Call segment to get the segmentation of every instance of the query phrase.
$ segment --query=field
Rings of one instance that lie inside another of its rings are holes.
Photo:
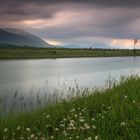
[[[122,56],[140,56],[140,50],[134,50],[136,51],[131,50],[115,49],[80,49],[75,49],[57,48],[20,48],[14,47],[10,48],[1,48],[0,46],[0,59],[29,59],[46,58],[64,58],[81,57],[105,57]]]
[[[97,90],[93,92],[85,89],[80,97],[76,97],[68,101],[63,101],[42,109],[26,113],[22,113],[17,115],[12,115],[12,114],[5,118],[1,118],[0,123],[0,139],[5,140],[58,140],[111,140],[140,140],[140,77],[130,77],[126,79],[122,78],[120,83],[110,83],[110,88],[103,90]],[[77,92],[81,92],[80,90]]]

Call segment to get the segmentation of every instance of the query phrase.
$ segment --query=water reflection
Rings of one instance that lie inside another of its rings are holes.
[[[103,86],[106,80],[110,77],[117,79],[122,75],[138,74],[140,70],[140,57],[111,57],[107,58],[77,58],[55,59],[49,59],[27,60],[0,60],[0,96],[4,98],[7,96],[8,99],[11,100],[17,91],[19,96],[29,99],[34,97],[36,98],[38,94],[40,98],[45,98],[43,97],[47,95],[53,93],[55,89],[67,91],[68,87],[75,87],[75,78],[79,88],[99,86]]]

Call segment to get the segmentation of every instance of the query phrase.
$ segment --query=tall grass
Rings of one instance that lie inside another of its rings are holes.
[[[58,103],[56,103],[46,108],[44,108],[34,111],[20,114],[16,115],[10,115],[5,118],[1,118],[0,123],[0,139],[13,140],[18,140],[23,139],[28,140],[52,140],[50,139],[59,140],[99,140],[140,140],[140,77],[130,77],[126,79],[122,79],[120,84],[110,83],[111,87],[102,91],[97,90],[93,92],[88,90],[80,91],[82,96],[78,96],[69,100],[64,100]]]

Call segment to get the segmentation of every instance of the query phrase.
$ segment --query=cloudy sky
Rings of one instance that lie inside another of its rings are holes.
[[[0,0],[0,28],[18,28],[26,30],[32,33],[37,35],[48,42],[52,44],[56,44],[71,45],[85,47],[102,47],[107,48],[105,47],[120,48],[133,48],[133,38],[140,38],[140,0]],[[140,48],[140,43],[138,43],[136,47]]]

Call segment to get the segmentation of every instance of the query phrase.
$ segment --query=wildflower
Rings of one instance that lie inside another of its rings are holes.
[[[80,119],[80,122],[84,122],[84,119]]]
[[[64,129],[63,133],[66,137],[67,135],[67,133]]]
[[[74,107],[73,109],[70,110],[70,114],[71,113],[76,111]]]
[[[79,136],[76,136],[76,139],[79,139]]]
[[[135,103],[137,101],[134,100],[131,102]]]
[[[109,109],[111,109],[110,105],[108,108]]]
[[[54,136],[51,136],[51,139],[54,139]]]
[[[95,121],[95,118],[90,119],[93,121]]]
[[[84,126],[87,130],[88,129],[91,127],[89,125],[85,123]]]
[[[84,110],[86,109],[82,109],[82,112],[86,111]]]
[[[128,98],[126,97],[128,96],[124,95],[125,98]]]
[[[20,130],[22,128],[19,126],[18,125],[17,130]]]
[[[26,128],[26,132],[27,130],[29,133],[30,129],[31,128]]]
[[[82,116],[82,113],[79,113],[80,116]]]
[[[35,136],[36,135],[32,134],[31,133],[30,138],[34,138]]]
[[[73,120],[69,120],[71,121],[69,122],[74,124],[76,122]]]
[[[121,122],[121,126],[125,126],[125,122]]]
[[[73,127],[73,130],[76,130],[76,127]]]
[[[50,115],[47,115],[46,118],[50,118]]]
[[[7,132],[9,130],[6,128],[5,127],[4,132]]]
[[[60,124],[60,127],[64,127],[65,125],[64,124]]]
[[[63,121],[66,122],[68,120],[64,118]]]
[[[106,104],[102,104],[103,108],[105,105]]]
[[[99,137],[97,136],[95,136],[95,140],[98,140]]]
[[[57,128],[55,128],[55,131],[59,131],[59,129]]]
[[[96,128],[93,124],[92,127],[93,129],[97,129]]]

